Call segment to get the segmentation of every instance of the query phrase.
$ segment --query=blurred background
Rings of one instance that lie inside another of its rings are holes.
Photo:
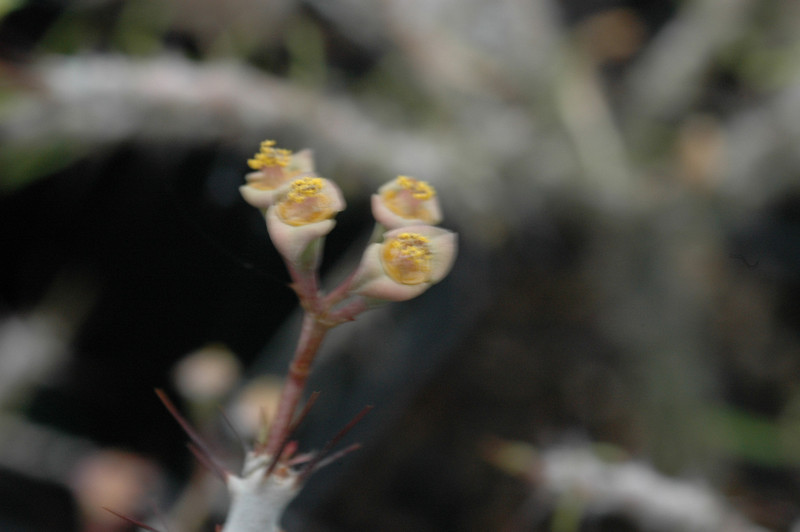
[[[265,138],[289,149],[313,148],[319,173],[340,183],[348,202],[325,246],[324,277],[333,282],[355,267],[373,226],[368,199],[376,187],[402,173],[436,186],[448,228],[459,232],[460,256],[450,277],[416,300],[380,308],[330,333],[309,386],[323,393],[299,436],[301,450],[318,449],[367,403],[376,407],[342,444],[360,441],[364,448],[314,475],[285,516],[286,531],[799,531],[800,527],[800,148],[800,2],[748,0],[227,0],[0,0],[0,531],[134,531],[102,506],[173,532],[210,531],[225,519],[225,489],[193,461],[184,435],[152,391],[163,387],[234,471],[241,465],[240,438],[251,440],[260,408],[272,405],[298,333],[298,312],[283,264],[269,242],[262,216],[239,197],[247,162]]]

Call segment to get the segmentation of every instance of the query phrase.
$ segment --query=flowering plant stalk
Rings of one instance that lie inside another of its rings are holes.
[[[260,152],[248,163],[256,172],[248,175],[248,183],[241,188],[244,199],[256,207],[264,209],[269,235],[284,259],[304,313],[299,341],[289,368],[288,378],[264,448],[265,454],[274,455],[285,438],[309,375],[312,363],[325,335],[330,328],[355,318],[358,314],[383,301],[411,299],[448,274],[455,257],[456,242],[454,233],[429,226],[441,222],[441,212],[434,188],[427,183],[403,175],[383,186],[372,200],[373,213],[378,221],[378,235],[387,227],[394,229],[406,227],[403,233],[407,238],[401,241],[396,230],[388,234],[393,237],[382,244],[371,244],[359,268],[339,286],[326,295],[321,292],[317,269],[325,235],[335,227],[333,216],[346,207],[341,193],[335,184],[314,174],[313,158],[309,149],[293,154],[287,150],[275,148],[274,141],[263,141]],[[262,189],[267,179],[271,183],[269,203],[263,196],[254,199],[253,189]],[[380,249],[386,249],[379,258]]]
[[[361,313],[389,301],[404,301],[420,295],[449,272],[456,256],[456,234],[432,225],[441,222],[441,211],[434,188],[425,182],[404,175],[384,185],[371,200],[376,229],[359,265],[341,284],[326,293],[321,289],[318,270],[325,237],[335,226],[334,216],[346,207],[340,189],[331,181],[315,174],[311,150],[296,153],[275,147],[275,141],[263,141],[259,152],[247,162],[252,170],[240,190],[245,201],[262,210],[272,242],[283,257],[304,314],[299,338],[274,416],[246,457],[241,475],[236,475],[220,464],[199,436],[162,391],[158,395],[192,440],[190,448],[197,458],[226,483],[232,500],[226,522],[217,529],[222,532],[280,532],[280,517],[311,473],[359,447],[355,444],[333,453],[336,444],[367,414],[371,407],[364,408],[318,452],[298,453],[298,443],[291,438],[317,398],[317,393],[312,394],[300,412],[296,414],[317,352],[330,328],[355,319]]]

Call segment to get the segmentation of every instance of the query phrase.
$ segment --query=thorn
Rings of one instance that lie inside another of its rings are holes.
[[[209,459],[197,446],[190,442],[186,445],[198,461],[209,470],[215,474],[221,480],[226,484],[229,473],[223,469],[217,464]]]
[[[275,468],[283,453],[284,449],[288,443],[290,438],[295,432],[310,411],[320,394],[320,391],[315,391],[310,396],[303,409],[289,428],[266,471],[265,476],[269,476]]]
[[[142,528],[151,532],[160,532],[159,530],[149,526],[141,522],[116,512],[104,506],[102,508],[105,510],[121,519],[141,528]]]
[[[355,451],[360,449],[362,447],[361,443],[354,443],[347,447],[330,455],[326,458],[319,461],[316,466],[316,470],[321,469],[337,461],[345,456],[350,454]]]
[[[164,391],[160,389],[156,389],[155,391],[159,398],[173,417],[185,431],[196,447],[205,457],[209,462],[214,464],[214,469],[218,469],[225,473],[224,479],[232,473],[221,465],[200,436],[189,423],[180,413],[175,406],[167,396]]]
[[[253,451],[257,454],[263,453],[266,447],[266,443],[268,439],[269,431],[269,420],[265,410],[262,406],[259,410],[260,425],[256,439],[256,444]]]
[[[303,464],[309,462],[316,456],[312,453],[302,453],[304,454],[297,455],[287,461],[287,465],[291,467],[292,466]]]
[[[282,460],[289,460],[297,452],[298,448],[298,443],[296,440],[292,440],[287,443],[282,453]]]
[[[247,454],[248,450],[247,444],[236,430],[231,420],[226,414],[224,410],[220,405],[218,408],[222,418],[227,426],[239,443],[245,455]]]
[[[365,407],[344,426],[332,439],[327,442],[320,452],[316,455],[314,459],[310,461],[298,477],[297,482],[302,483],[314,470],[318,468],[318,464],[326,457],[334,446],[351,430],[372,410],[373,406],[369,405]]]

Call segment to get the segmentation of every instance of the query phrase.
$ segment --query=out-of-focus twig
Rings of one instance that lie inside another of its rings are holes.
[[[92,287],[85,285],[82,279],[63,275],[58,278],[41,303],[28,313],[10,316],[0,322],[0,411],[8,410],[24,401],[30,393],[68,362],[70,356],[69,343],[93,301]]]
[[[488,455],[491,461],[510,473],[520,475],[530,481],[537,497],[550,499],[556,506],[561,498],[569,498],[582,517],[615,514],[625,515],[643,529],[653,531],[730,532],[766,532],[766,529],[752,523],[733,509],[704,482],[668,477],[655,470],[647,463],[630,460],[607,461],[587,446],[564,446],[537,452],[527,444],[504,442],[496,442]]]
[[[628,79],[628,103],[624,109],[626,117],[632,122],[632,133],[641,133],[641,127],[653,127],[652,120],[672,117],[682,114],[703,88],[705,74],[724,46],[741,36],[748,21],[748,16],[758,3],[751,0],[701,0],[694,2],[686,2],[674,20],[655,37],[654,41],[649,44],[641,59],[634,65]]]

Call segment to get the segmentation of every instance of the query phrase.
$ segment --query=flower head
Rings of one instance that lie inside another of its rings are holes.
[[[394,180],[385,184],[372,197],[372,211],[376,220],[388,229],[392,229],[412,225],[436,225],[441,221],[442,217],[441,211],[434,187],[426,182],[406,176],[399,176]]]
[[[403,301],[418,296],[434,284],[442,280],[449,272],[454,262],[457,250],[456,234],[447,230],[427,225],[416,225],[397,229],[385,233],[383,242],[369,245],[365,252],[353,283],[353,293],[380,300]]]
[[[380,257],[386,274],[393,280],[399,283],[407,285],[416,285],[430,280],[432,252],[430,248],[430,239],[417,233],[404,232],[390,239],[383,245]]]
[[[292,179],[300,176],[313,174],[314,168],[312,152],[307,149],[294,153],[289,150],[275,147],[275,141],[266,140],[261,143],[260,150],[254,157],[248,160],[249,167],[256,171],[246,174],[247,184],[240,187],[240,191],[245,201],[258,208],[265,209],[275,201],[281,194],[284,188]]]
[[[323,193],[323,189],[326,185],[330,188],[330,182],[319,177],[305,177],[292,181],[287,194],[277,205],[276,209],[280,218],[284,223],[294,226],[300,226],[325,220],[331,218],[341,208],[334,195]]]
[[[333,229],[335,222],[332,218],[346,206],[340,190],[332,181],[319,177],[301,177],[294,180],[283,190],[281,195],[267,211],[266,217],[269,234],[274,244],[288,262],[295,264],[299,264],[304,253],[314,241],[327,234]]]

